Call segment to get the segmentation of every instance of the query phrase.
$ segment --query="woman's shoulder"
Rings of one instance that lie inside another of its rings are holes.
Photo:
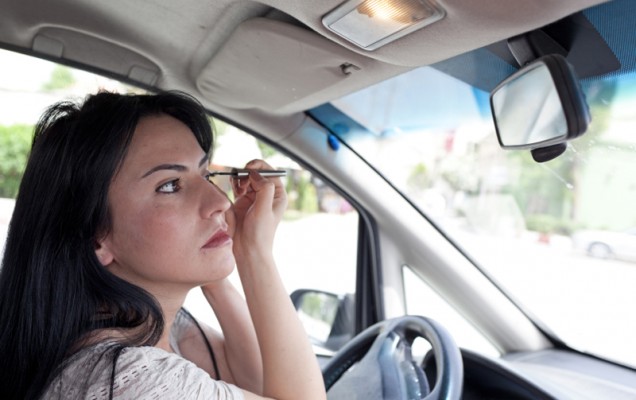
[[[71,358],[50,386],[44,398],[63,399],[74,398],[109,399],[112,382],[113,398],[118,399],[191,399],[243,399],[242,392],[235,386],[211,379],[208,374],[189,361],[179,356],[154,347],[127,347],[122,349],[112,344],[103,343],[83,350]],[[113,361],[116,357],[116,361],[113,380]]]

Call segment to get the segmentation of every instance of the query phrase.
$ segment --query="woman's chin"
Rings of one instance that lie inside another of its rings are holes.
[[[226,259],[220,260],[217,259],[215,263],[211,264],[211,272],[208,276],[208,281],[205,283],[210,283],[224,279],[230,276],[235,269],[236,263],[233,255],[231,254]]]

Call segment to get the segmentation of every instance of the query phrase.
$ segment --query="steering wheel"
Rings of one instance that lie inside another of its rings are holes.
[[[434,320],[420,316],[405,316],[380,322],[368,328],[355,337],[333,356],[323,368],[323,376],[329,400],[350,399],[379,400],[384,399],[406,400],[415,399],[437,400],[446,399],[458,400],[462,394],[463,380],[463,364],[459,349],[446,329]],[[422,337],[430,343],[436,364],[437,377],[432,391],[429,390],[428,382],[421,367],[412,361],[411,346],[416,337]]]

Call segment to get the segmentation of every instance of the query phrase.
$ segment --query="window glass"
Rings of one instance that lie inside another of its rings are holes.
[[[414,315],[423,315],[429,317],[443,325],[451,334],[456,343],[462,348],[475,351],[482,354],[491,355],[496,357],[500,356],[500,352],[482,335],[460,314],[442,297],[408,267],[404,265],[403,270],[403,281],[404,285],[407,314]]]
[[[211,169],[226,169],[243,166],[247,161],[257,158],[263,159],[276,169],[285,169],[288,175],[283,178],[288,195],[288,208],[277,230],[274,247],[274,256],[284,284],[289,294],[299,289],[313,289],[332,293],[342,297],[355,292],[358,214],[346,200],[322,181],[292,160],[273,148],[231,125],[215,119],[215,146]],[[211,324],[216,324],[200,291],[193,290],[186,301],[186,305],[198,317]],[[232,198],[230,183],[227,177],[217,177],[215,182]],[[236,270],[231,277],[232,283],[241,287]]]
[[[275,168],[285,169],[288,173],[284,179],[288,193],[289,207],[277,231],[274,250],[276,261],[284,283],[289,293],[301,288],[322,290],[342,297],[355,291],[358,213],[345,200],[327,185],[281,153],[232,126],[218,120],[212,120],[215,130],[215,152],[210,169],[218,169],[242,166],[251,159],[263,158]],[[122,93],[144,91],[107,78],[16,53],[0,50],[0,63],[3,72],[0,76],[0,146],[0,249],[3,249],[15,199],[30,147],[34,127],[45,108],[58,101],[69,99],[80,99],[101,89]],[[189,294],[185,305],[200,319],[214,326],[219,326],[199,290],[195,289]],[[218,179],[217,183],[232,197],[227,177]],[[240,288],[238,276],[235,272],[230,279]]]
[[[101,89],[119,92],[140,92],[140,90],[117,81],[43,60],[0,49],[0,63],[2,70],[0,77],[0,137],[0,258],[3,253],[9,221],[13,212],[14,202],[25,166],[31,143],[34,127],[44,110],[55,102],[67,99],[80,99],[89,93],[94,93]]]
[[[493,68],[493,53],[480,50],[446,61],[443,68],[422,67],[334,101],[331,105],[364,129],[350,129],[341,138],[377,169],[435,223],[437,227],[474,260],[525,308],[569,346],[634,366],[636,347],[632,346],[636,325],[629,316],[636,299],[636,237],[633,233],[636,226],[636,179],[633,172],[636,165],[636,142],[633,134],[636,124],[636,71],[627,68],[619,73],[584,79],[581,83],[593,119],[585,135],[570,141],[564,154],[551,161],[537,164],[528,151],[503,151],[497,142],[489,104],[489,93],[464,81],[471,75],[479,83],[488,77],[482,68],[490,68],[506,76],[508,67]],[[471,70],[461,80],[446,73],[452,66]]]

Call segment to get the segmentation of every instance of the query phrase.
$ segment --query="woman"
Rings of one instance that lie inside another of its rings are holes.
[[[318,364],[276,270],[272,254],[273,235],[286,206],[286,196],[279,178],[263,178],[256,170],[270,167],[258,159],[247,164],[250,176],[233,182],[234,204],[208,180],[206,167],[212,143],[211,130],[202,105],[183,93],[169,92],[156,95],[125,95],[101,93],[88,97],[82,105],[65,102],[50,107],[38,124],[10,226],[0,278],[0,398],[111,398],[290,399],[326,398]],[[224,332],[223,336],[197,323],[181,306],[189,290],[200,285]],[[245,294],[245,301],[226,279],[236,264]]]

